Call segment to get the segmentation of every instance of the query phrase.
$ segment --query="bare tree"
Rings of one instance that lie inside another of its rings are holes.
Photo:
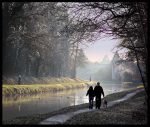
[[[117,39],[124,40],[118,45],[123,48],[127,48],[129,52],[126,53],[131,54],[133,54],[132,55],[134,59],[132,60],[136,60],[138,64],[144,63],[143,64],[145,67],[146,65],[148,53],[147,55],[147,7],[146,3],[142,2],[116,2],[118,3],[110,2],[86,2],[84,3],[69,3],[68,6],[70,8],[71,18],[74,19],[75,24],[78,26],[77,28],[82,30],[86,32],[89,32],[89,35],[93,35],[94,32],[98,37],[97,39],[103,36],[112,36],[115,38],[113,39]],[[146,75],[142,75],[142,72],[141,74],[141,78],[145,87],[146,93],[147,91],[146,78]],[[138,65],[139,69],[140,73],[141,71],[141,66]],[[88,41],[87,37],[84,39]],[[131,59],[131,55],[127,57],[129,58],[130,57]],[[147,66],[145,70],[146,72],[147,70]],[[91,39],[91,36],[88,37]],[[95,38],[95,36],[92,37]]]

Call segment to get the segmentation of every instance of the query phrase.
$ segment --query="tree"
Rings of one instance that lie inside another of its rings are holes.
[[[87,64],[88,60],[88,59],[85,55],[83,51],[83,49],[79,49],[77,56],[77,65],[76,63],[77,67],[83,67]]]
[[[40,2],[31,2],[27,3],[15,2],[5,3],[4,1],[3,6],[3,15],[4,19],[3,35],[3,75],[13,75],[20,74],[34,76],[39,77],[37,76],[47,75],[59,77],[62,76],[69,76],[69,48],[70,48],[68,39],[66,33],[61,33],[62,29],[66,26],[67,22],[67,11],[65,8],[58,6],[57,2],[50,2],[46,3]]]
[[[128,72],[124,72],[123,77],[125,78],[123,79],[125,82],[132,81],[132,74],[131,74]]]
[[[2,19],[3,26],[2,24],[3,28],[2,27],[3,31],[3,73],[7,72],[12,73],[10,72],[15,71],[17,61],[17,57],[13,56],[16,54],[17,56],[19,51],[18,43],[18,41],[16,45],[15,45],[9,41],[8,40],[9,33],[15,28],[13,27],[19,28],[19,24],[23,23],[22,22],[22,16],[21,16],[23,12],[23,5],[25,4],[24,2],[16,3],[15,2],[7,3],[3,2],[5,3],[2,3],[3,17],[3,21]],[[15,51],[14,47],[15,48],[16,46],[17,50]],[[20,17],[20,20],[18,20],[18,17]],[[10,63],[12,64],[9,64]]]
[[[72,16],[77,24],[85,24],[83,26],[81,25],[81,29],[82,29],[88,32],[90,31],[89,35],[93,35],[99,36],[96,38],[100,38],[102,36],[113,36],[115,40],[116,39],[122,39],[120,46],[122,46],[122,48],[127,48],[129,52],[127,52],[127,58],[135,58],[132,60],[136,61],[135,60],[137,61],[137,65],[141,74],[141,78],[143,82],[145,89],[145,90],[147,94],[147,90],[146,75],[142,75],[141,69],[139,64],[142,63],[145,67],[146,65],[148,53],[147,55],[147,4],[143,2],[116,2],[118,3],[110,2],[86,2],[84,3],[77,3],[69,4],[71,9]],[[126,41],[127,45],[123,45]],[[147,70],[147,66],[145,70],[146,72]],[[88,37],[91,38],[91,36]],[[95,38],[95,36],[92,37]]]

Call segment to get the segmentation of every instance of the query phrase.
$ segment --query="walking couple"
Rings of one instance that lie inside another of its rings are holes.
[[[102,87],[101,87],[99,82],[97,82],[97,84],[94,89],[94,91],[92,86],[91,85],[87,92],[86,96],[89,95],[89,109],[93,109],[93,102],[95,96],[96,108],[96,109],[100,109],[101,105],[101,95],[102,93],[104,98],[104,92]]]

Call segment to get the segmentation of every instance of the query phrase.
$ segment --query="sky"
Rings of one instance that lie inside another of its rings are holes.
[[[109,58],[111,60],[114,54],[114,52],[117,50],[113,49],[117,44],[118,42],[118,40],[113,40],[110,38],[104,38],[106,39],[102,39],[97,41],[92,44],[91,44],[87,46],[89,47],[83,48],[85,54],[89,61],[94,62],[101,62],[104,56],[107,55]]]

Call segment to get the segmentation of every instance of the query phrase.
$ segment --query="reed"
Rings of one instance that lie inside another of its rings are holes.
[[[52,92],[63,90],[78,88],[80,88],[91,85],[94,85],[94,82],[81,81],[72,79],[67,80],[69,79],[64,80],[64,78],[62,83],[60,80],[54,82],[54,79],[52,83],[46,84],[29,84],[23,85],[25,84],[18,85],[14,84],[16,85],[4,84],[2,86],[2,90],[3,96],[10,96],[19,94],[23,95],[21,94],[33,94],[47,92],[54,91]]]

